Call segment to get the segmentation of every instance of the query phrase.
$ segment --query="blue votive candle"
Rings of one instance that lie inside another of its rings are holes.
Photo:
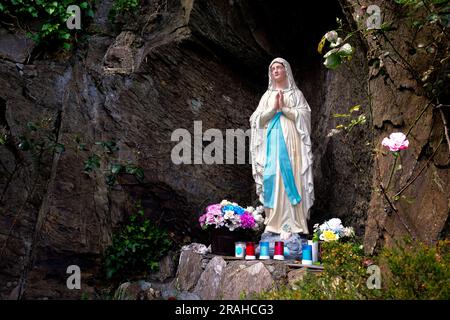
[[[312,246],[310,245],[304,245],[302,248],[302,264],[309,265],[313,264],[312,263]]]
[[[259,259],[270,259],[269,250],[269,242],[261,241],[260,244],[260,255]]]

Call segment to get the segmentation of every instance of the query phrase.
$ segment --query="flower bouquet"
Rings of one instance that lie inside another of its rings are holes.
[[[244,209],[236,203],[227,200],[223,200],[218,204],[213,204],[208,206],[205,213],[199,217],[199,223],[203,230],[210,230],[210,236],[212,253],[227,255],[233,255],[235,242],[250,240],[253,233],[259,231],[264,222],[263,212],[265,207],[261,206],[256,208],[249,206]]]
[[[342,238],[349,238],[355,235],[354,231],[352,227],[344,227],[340,219],[338,218],[333,218],[327,221],[320,225],[318,224],[313,225],[314,230],[313,241],[321,240],[327,242],[336,241]]]
[[[256,208],[256,209],[250,206],[245,209],[236,203],[233,203],[227,200],[222,200],[222,203],[209,205],[206,209],[206,213],[199,217],[199,221],[202,228],[206,229],[211,226],[218,228],[227,228],[230,232],[240,228],[245,229],[252,229],[257,231],[262,226],[264,219],[262,215],[264,211],[263,205]]]

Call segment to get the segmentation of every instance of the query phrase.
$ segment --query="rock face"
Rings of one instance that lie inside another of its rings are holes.
[[[147,1],[134,16],[118,17],[113,24],[106,18],[113,1],[99,1],[94,19],[86,28],[90,36],[69,56],[45,56],[19,35],[0,27],[0,134],[6,132],[7,140],[0,150],[0,298],[80,298],[82,294],[96,291],[103,274],[101,259],[114,231],[134,207],[136,201],[141,200],[147,216],[169,230],[174,241],[205,240],[206,234],[200,231],[197,218],[207,205],[226,198],[247,205],[256,204],[250,164],[215,164],[195,163],[194,152],[206,147],[210,142],[201,140],[201,133],[212,128],[219,129],[225,137],[226,129],[249,129],[248,121],[267,85],[267,66],[274,57],[283,56],[291,63],[298,84],[311,106],[316,199],[311,224],[336,215],[364,235],[367,210],[371,203],[366,241],[372,245],[382,236],[376,226],[385,226],[392,237],[402,227],[395,216],[385,217],[380,197],[371,191],[374,186],[372,150],[367,144],[372,138],[372,119],[362,126],[356,127],[348,137],[327,137],[328,132],[339,123],[330,115],[345,112],[353,105],[360,104],[367,111],[367,91],[360,89],[367,84],[369,71],[366,61],[364,42],[354,42],[358,52],[350,63],[336,72],[326,71],[316,50],[317,43],[325,32],[335,27],[335,17],[342,13],[338,2],[331,2],[325,10],[320,3],[307,8],[300,2],[292,2],[278,11],[278,4],[227,0]],[[447,215],[448,173],[434,167],[418,179],[409,191],[421,199],[414,205],[402,205],[418,235],[425,239],[435,239],[443,227]],[[424,103],[421,97],[409,98],[409,90],[404,91],[397,102],[403,109],[386,108],[392,87],[380,80],[371,80],[376,89],[373,93],[373,126],[385,126],[373,137],[378,142],[388,130],[388,117],[396,127],[410,125],[414,113],[405,112],[408,106]],[[145,179],[140,182],[130,175],[120,175],[116,184],[109,186],[106,179],[113,163],[133,164],[143,168]],[[191,146],[191,164],[174,164],[171,154],[179,140],[171,137],[176,128],[188,135],[184,143]],[[82,290],[69,290],[66,286],[68,265],[77,265],[81,268]],[[404,170],[411,170],[426,161],[426,152],[418,143],[413,155],[405,159]],[[82,172],[94,154],[98,155],[99,170],[86,174]],[[24,149],[23,136],[47,147],[30,150]],[[119,150],[112,151],[94,143],[115,141]],[[264,273],[268,266],[246,265],[247,273],[257,269]],[[55,152],[51,147],[56,143],[66,146],[64,152]],[[430,228],[418,228],[418,221],[426,221]],[[196,284],[185,279],[186,288],[195,289]],[[382,159],[381,170],[387,171],[388,162]],[[415,132],[418,141],[422,141],[424,132]],[[422,118],[430,125],[431,113]],[[398,79],[405,79],[403,73],[394,73]],[[400,35],[392,41],[401,43]]]
[[[194,288],[198,280],[202,273],[202,254],[189,249],[184,251],[183,249],[180,257],[180,261],[176,279],[177,285],[181,291],[188,291]],[[180,272],[181,269],[184,272]]]
[[[117,290],[114,296],[114,300],[155,300],[161,298],[161,292],[152,288],[151,283],[143,281],[136,282],[129,282],[121,284]]]
[[[407,236],[430,243],[442,238],[448,238],[448,229],[450,182],[449,159],[450,153],[448,135],[448,113],[438,105],[448,103],[448,77],[443,84],[443,90],[426,90],[426,83],[432,84],[443,70],[448,70],[449,65],[448,58],[449,42],[444,30],[437,24],[429,24],[418,30],[410,27],[411,21],[425,21],[430,13],[425,8],[419,9],[390,2],[378,1],[344,1],[350,9],[346,11],[350,20],[359,25],[364,24],[368,16],[362,9],[376,3],[381,11],[385,25],[390,24],[391,31],[368,34],[363,40],[367,47],[367,60],[372,62],[369,68],[368,79],[369,83],[368,92],[372,99],[372,115],[375,171],[372,180],[372,195],[368,212],[365,234],[365,247],[367,252],[371,253],[383,246],[393,244],[394,240]],[[402,132],[408,135],[409,149],[400,152],[400,158],[394,163],[393,153],[382,149],[381,141],[392,132]],[[422,43],[432,44],[433,49],[421,50]]]
[[[216,256],[208,263],[205,269],[202,273],[195,287],[194,292],[196,294],[202,299],[205,300],[210,299],[214,300],[219,298],[219,293],[221,280],[227,264],[225,260],[219,256]]]
[[[226,300],[235,299],[263,291],[269,290],[274,287],[274,282],[269,271],[268,271],[263,262],[244,263],[237,261],[229,264],[226,269],[221,284],[221,295],[219,292],[219,297]]]

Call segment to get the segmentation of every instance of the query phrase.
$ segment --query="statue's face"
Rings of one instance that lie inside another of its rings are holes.
[[[277,82],[283,82],[286,78],[286,70],[283,64],[276,62],[271,66],[271,75],[273,80]]]

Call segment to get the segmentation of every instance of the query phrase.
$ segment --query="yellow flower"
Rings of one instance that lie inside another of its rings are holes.
[[[327,230],[326,229],[323,233],[323,235],[324,241],[328,242],[329,241],[334,241],[338,240],[338,237],[333,231]]]

